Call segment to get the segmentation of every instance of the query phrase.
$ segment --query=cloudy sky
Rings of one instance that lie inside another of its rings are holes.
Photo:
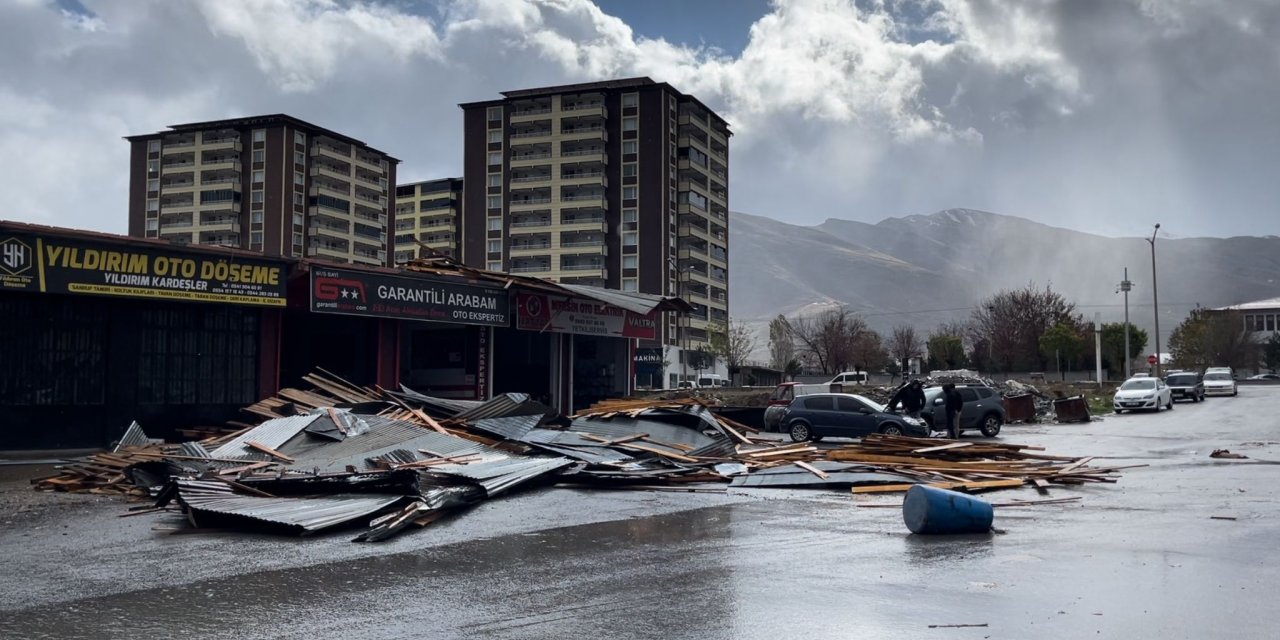
[[[808,225],[833,217],[870,221],[955,207],[982,209],[1108,235],[1142,235],[1157,221],[1173,236],[1280,235],[1280,0],[381,0],[0,0],[0,189],[9,197],[0,218],[124,232],[128,147],[121,137],[184,122],[283,111],[366,141],[401,158],[403,181],[460,174],[460,102],[496,98],[501,90],[641,75],[665,81],[711,105],[732,123],[730,208]]]

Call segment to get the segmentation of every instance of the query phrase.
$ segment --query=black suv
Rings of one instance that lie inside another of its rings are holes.
[[[985,437],[996,437],[1006,419],[1006,415],[1002,396],[989,386],[978,384],[956,384],[956,390],[964,401],[963,409],[958,417],[958,425],[961,432],[968,430],[980,430]],[[944,430],[946,425],[945,400],[942,396],[942,387],[931,387],[925,389],[926,404],[921,416],[932,430]]]
[[[1181,399],[1190,400],[1194,402],[1204,401],[1205,391],[1202,374],[1188,370],[1166,374],[1165,381],[1171,391],[1173,402]]]

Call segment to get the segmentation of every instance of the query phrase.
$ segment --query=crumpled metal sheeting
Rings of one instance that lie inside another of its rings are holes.
[[[210,453],[214,458],[237,458],[260,453],[244,444],[252,441],[277,450],[317,419],[321,415],[317,413],[269,420],[233,439]]]
[[[417,392],[401,384],[401,392],[395,392],[389,391],[390,394],[404,400],[409,400],[436,409],[441,413],[452,417],[463,412],[483,405],[485,401],[471,400],[462,400],[425,395]]]
[[[419,457],[415,452],[405,449],[396,449],[375,457],[366,459],[366,464],[372,467],[377,460],[383,461],[391,465],[407,464],[419,461]]]
[[[179,447],[180,454],[184,456],[199,458],[210,458],[212,457],[208,451],[200,442],[190,441],[181,444]]]
[[[559,414],[556,410],[532,399],[528,394],[520,393],[507,393],[497,395],[480,405],[457,414],[454,418],[471,422],[487,418],[494,418],[523,415],[537,415],[545,417],[552,417]]]
[[[544,416],[540,415],[518,415],[493,418],[488,418],[475,420],[469,423],[473,428],[511,440],[523,440],[526,434],[538,427]]]
[[[738,444],[726,437],[720,437],[711,444],[690,451],[685,454],[692,457],[703,458],[733,458],[737,453]]]
[[[460,477],[475,481],[486,490],[487,495],[491,497],[520,484],[571,465],[573,461],[567,458],[525,458],[473,463],[462,465],[442,465],[432,468],[428,474],[441,474]]]
[[[639,434],[648,434],[648,440],[636,444],[682,455],[689,455],[685,450],[663,445],[659,443],[687,445],[695,450],[719,443],[718,439],[710,437],[695,429],[654,420],[616,417],[609,419],[576,418],[572,422],[568,430],[583,433],[588,433],[609,440],[613,440]]]
[[[368,432],[337,442],[310,438],[291,441],[278,450],[294,459],[290,469],[323,472],[344,471],[347,466],[364,467],[368,459],[378,457],[399,449],[416,452],[421,449],[447,456],[475,455],[483,460],[510,459],[512,455],[466,439],[429,430],[415,423],[393,420],[375,416],[367,416],[370,426]]]
[[[446,509],[455,509],[471,505],[484,498],[484,491],[479,487],[472,485],[439,487],[423,492],[421,499],[415,501],[401,510],[381,517],[373,521],[369,530],[356,537],[353,541],[360,542],[375,542],[385,540],[393,536],[419,518]]]
[[[861,471],[855,470],[866,468],[855,465],[844,465],[827,461],[815,461],[812,465],[828,474],[825,479],[797,465],[785,465],[734,476],[730,487],[753,487],[856,486],[861,485],[914,483],[916,479],[906,476],[885,473]]]
[[[149,444],[149,439],[139,424],[135,421],[133,421],[122,436],[117,444],[113,449],[113,453],[118,452],[127,447],[139,447]]]
[[[248,525],[257,523],[284,527],[296,533],[310,533],[369,517],[406,500],[404,496],[338,494],[330,496],[307,498],[272,498],[253,496],[229,495],[205,492],[190,492],[179,488],[179,500],[196,526],[206,523],[222,524],[229,517],[231,522]]]

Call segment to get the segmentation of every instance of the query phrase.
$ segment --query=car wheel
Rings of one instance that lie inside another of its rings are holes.
[[[1173,410],[1174,407],[1172,398],[1171,397],[1166,406],[1167,411],[1168,410]]]
[[[983,421],[980,429],[982,434],[986,437],[996,437],[999,433],[1001,429],[1001,421],[998,415],[994,414],[989,414]]]
[[[1117,415],[1125,413],[1124,412],[1124,410],[1122,409],[1115,409],[1114,411]]]
[[[894,424],[885,424],[880,427],[879,432],[885,435],[897,436],[904,435],[900,427]]]
[[[808,441],[812,436],[812,435],[809,425],[802,422],[795,422],[790,425],[789,434],[793,442],[801,442]]]

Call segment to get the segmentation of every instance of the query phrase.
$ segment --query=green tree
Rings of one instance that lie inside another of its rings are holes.
[[[1263,358],[1265,366],[1275,374],[1280,367],[1280,333],[1273,333],[1263,345]]]
[[[1182,368],[1201,369],[1211,366],[1229,366],[1243,371],[1256,368],[1259,356],[1259,345],[1254,343],[1249,332],[1244,331],[1242,319],[1237,312],[1218,312],[1196,308],[1171,333],[1168,343],[1168,348],[1175,365]]]
[[[1102,349],[1105,362],[1112,371],[1124,372],[1124,360],[1131,360],[1144,352],[1148,339],[1148,333],[1132,324],[1128,324],[1129,336],[1129,354],[1124,354],[1125,340],[1125,323],[1105,323],[1102,328]]]
[[[1071,362],[1078,354],[1083,343],[1083,339],[1078,332],[1074,323],[1064,321],[1056,323],[1042,334],[1039,340],[1040,348],[1047,358],[1056,359],[1061,378],[1065,381],[1065,372],[1060,364],[1064,361]]]

